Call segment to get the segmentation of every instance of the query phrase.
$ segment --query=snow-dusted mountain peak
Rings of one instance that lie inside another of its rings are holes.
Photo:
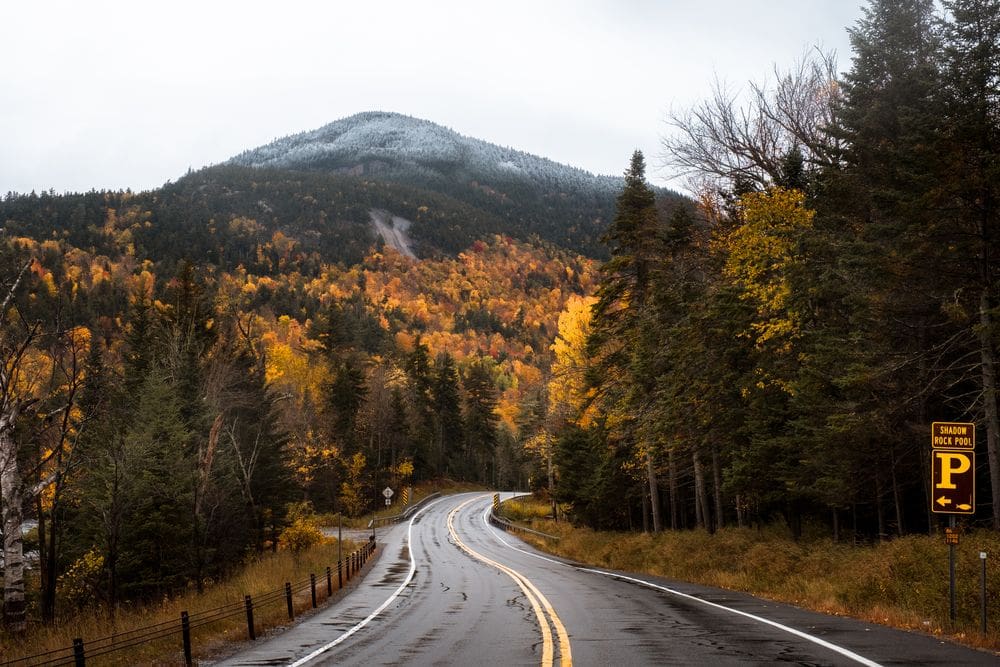
[[[230,163],[249,167],[313,170],[349,171],[354,173],[423,178],[448,177],[488,184],[527,179],[547,188],[576,190],[596,188],[605,192],[620,189],[621,178],[595,176],[583,170],[559,164],[547,159],[461,135],[433,122],[391,112],[364,112],[333,122],[314,130],[282,138],[264,146],[247,151],[231,159]]]

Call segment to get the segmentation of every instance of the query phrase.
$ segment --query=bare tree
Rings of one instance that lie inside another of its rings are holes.
[[[770,84],[749,84],[749,91],[743,96],[716,79],[710,98],[689,109],[669,115],[668,123],[675,131],[662,140],[665,165],[690,178],[694,192],[725,190],[732,190],[735,185],[748,185],[761,189],[781,180],[785,174],[787,157],[794,151],[801,152],[804,168],[808,171],[833,164],[838,160],[839,148],[836,140],[826,132],[834,120],[839,92],[836,76],[836,54],[817,51],[805,54],[787,73],[774,69],[774,81]]]

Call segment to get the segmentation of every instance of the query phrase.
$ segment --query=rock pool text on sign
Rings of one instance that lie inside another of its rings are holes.
[[[975,449],[975,425],[971,423],[937,422],[932,422],[932,448],[961,449]]]

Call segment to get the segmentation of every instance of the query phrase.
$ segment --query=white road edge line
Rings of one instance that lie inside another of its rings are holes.
[[[449,497],[445,497],[430,503],[415,514],[408,524],[407,539],[407,544],[410,560],[408,575],[400,586],[377,608],[366,618],[329,643],[315,650],[311,653],[289,664],[288,667],[300,667],[340,644],[367,625],[384,611],[402,592],[411,582],[416,570],[416,564],[412,549],[412,531],[413,525],[417,518],[430,508]]]
[[[838,653],[867,667],[883,667],[882,665],[856,653],[820,638],[763,617],[719,604],[667,587],[624,575],[590,568],[574,567],[578,570],[630,582],[674,595],[751,619],[776,628]],[[566,567],[573,567],[567,563],[526,551],[515,546],[501,537],[499,531],[489,523],[488,516],[492,508],[488,506],[482,517],[484,522],[498,540],[510,548],[531,557]]]

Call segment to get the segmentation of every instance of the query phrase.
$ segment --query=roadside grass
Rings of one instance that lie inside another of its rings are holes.
[[[543,550],[578,562],[612,569],[644,573],[739,591],[836,615],[842,615],[899,628],[924,632],[974,647],[1000,651],[1000,578],[997,564],[1000,557],[1000,533],[980,529],[964,534],[956,552],[956,623],[949,622],[949,554],[942,536],[907,536],[868,546],[839,543],[814,533],[796,543],[780,524],[756,529],[725,528],[713,534],[701,530],[667,531],[659,534],[595,531],[537,517],[550,506],[536,500],[521,498],[516,509],[504,502],[504,515],[559,538],[558,542],[530,535],[520,536]],[[987,633],[980,633],[980,552],[987,552]]]
[[[83,638],[85,648],[99,639],[163,623],[163,629],[150,639],[138,641],[136,646],[101,657],[96,656],[97,650],[87,650],[87,665],[184,664],[179,618],[184,609],[192,615],[230,605],[234,611],[225,618],[200,625],[192,621],[192,645],[195,659],[209,655],[228,643],[247,639],[247,619],[242,607],[245,594],[254,598],[254,622],[259,636],[267,629],[288,623],[285,595],[266,595],[283,590],[285,582],[291,582],[294,588],[305,582],[305,588],[293,596],[295,615],[311,607],[311,594],[308,584],[310,574],[316,574],[318,604],[326,600],[326,567],[332,567],[333,596],[338,594],[337,561],[337,544],[335,539],[321,543],[296,555],[286,550],[256,556],[242,569],[226,580],[209,586],[200,595],[194,588],[156,603],[121,606],[113,617],[105,608],[94,608],[65,616],[52,626],[32,625],[25,636],[14,636],[0,630],[0,664],[23,657],[71,647],[75,638]],[[343,546],[344,558],[361,545],[344,540]],[[212,615],[201,615],[208,621]]]
[[[545,503],[541,503],[530,497],[521,497],[503,502],[502,507],[502,515],[510,521],[527,522],[547,519],[546,518],[551,516],[552,506]]]

